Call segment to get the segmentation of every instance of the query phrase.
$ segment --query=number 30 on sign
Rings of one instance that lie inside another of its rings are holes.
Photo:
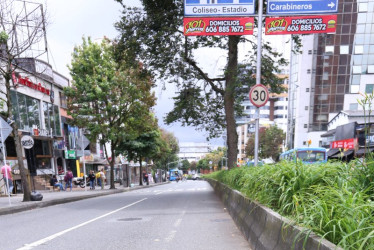
[[[269,98],[269,93],[267,89],[264,85],[260,84],[256,84],[250,89],[249,96],[251,103],[258,108],[264,106],[267,102]]]

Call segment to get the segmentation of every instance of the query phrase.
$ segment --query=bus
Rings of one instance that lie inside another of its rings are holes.
[[[308,164],[319,163],[327,162],[327,151],[325,148],[319,147],[307,147],[303,148],[297,148],[289,150],[285,152],[280,155],[280,160],[284,160],[295,161],[300,160],[304,163]]]

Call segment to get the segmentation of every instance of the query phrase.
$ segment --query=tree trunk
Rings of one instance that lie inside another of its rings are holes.
[[[142,166],[141,157],[139,158],[140,170],[140,178],[139,185],[142,186],[143,184],[143,179]]]
[[[234,108],[235,96],[235,89],[237,77],[238,51],[239,36],[229,36],[229,40],[228,63],[226,73],[225,72],[226,83],[224,95],[224,102],[226,119],[227,129],[228,160],[228,168],[230,169],[236,166],[238,150],[238,136],[236,130],[235,112]]]
[[[13,131],[17,157],[21,178],[23,193],[23,200],[24,202],[31,201],[31,193],[27,175],[27,171],[24,166],[22,144],[21,146],[20,137],[18,133],[18,127],[15,121],[11,126],[12,126]],[[10,89],[11,88],[10,83],[12,74],[12,70],[10,66],[8,64],[8,68],[9,76],[7,76],[5,80],[6,90],[6,100],[8,115],[11,119],[12,117],[12,107]]]
[[[111,156],[112,158],[110,163],[111,167],[110,174],[110,189],[115,189],[114,180],[114,174],[115,158],[115,153],[113,149],[113,145],[111,145]]]

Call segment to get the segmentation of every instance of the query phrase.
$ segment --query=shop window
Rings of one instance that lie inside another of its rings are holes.
[[[334,52],[334,46],[326,46],[325,49],[325,53],[328,54],[333,54]]]
[[[11,91],[11,100],[12,104],[13,120],[15,120],[20,130],[24,130],[29,131],[35,126],[40,127],[40,109],[39,100],[36,99],[17,92],[15,91]]]

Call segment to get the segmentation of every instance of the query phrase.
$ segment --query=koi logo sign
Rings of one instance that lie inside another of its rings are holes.
[[[288,22],[284,19],[276,19],[278,20],[274,20],[268,24],[266,28],[267,28],[267,33],[275,32],[279,31],[280,32],[285,31],[288,24]]]
[[[206,25],[204,21],[202,20],[195,20],[187,23],[184,28],[185,28],[185,34],[187,34],[197,32],[204,32]]]

